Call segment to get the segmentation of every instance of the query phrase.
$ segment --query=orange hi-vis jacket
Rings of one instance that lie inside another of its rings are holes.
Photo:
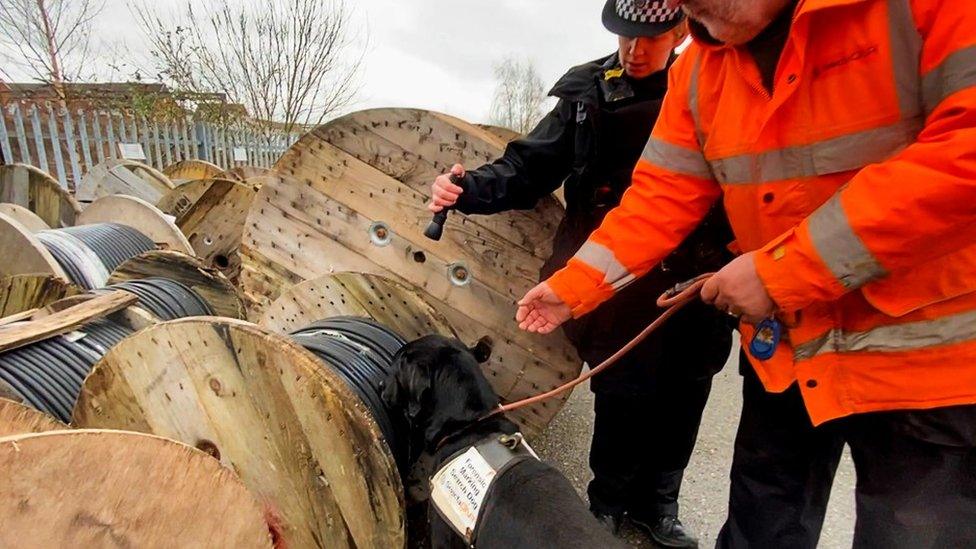
[[[746,50],[697,39],[672,68],[670,89],[655,129],[625,197],[572,260],[548,282],[560,298],[580,317],[655,265],[687,236],[721,194],[740,248],[755,253],[757,271],[787,326],[781,343],[770,360],[749,359],[768,391],[780,392],[797,382],[814,424],[856,413],[897,409],[916,409],[976,403],[976,7],[971,0],[800,0],[776,73],[773,96],[764,89],[757,67]],[[742,325],[744,344],[752,338],[753,327]]]

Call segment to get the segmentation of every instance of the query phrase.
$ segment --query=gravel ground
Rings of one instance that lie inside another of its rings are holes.
[[[685,475],[680,501],[682,522],[699,536],[703,547],[712,547],[726,516],[728,492],[728,474],[731,462],[733,442],[741,408],[741,380],[737,372],[738,349],[734,349],[725,369],[715,378],[710,398],[705,411],[696,449]],[[593,397],[587,386],[580,386],[541,438],[532,444],[540,456],[561,470],[570,480],[585,500],[585,486],[592,477],[586,462],[593,423]],[[854,473],[850,457],[846,455],[838,470],[820,544],[821,548],[838,549],[851,546],[854,511]],[[628,524],[622,535],[635,547],[656,547]]]

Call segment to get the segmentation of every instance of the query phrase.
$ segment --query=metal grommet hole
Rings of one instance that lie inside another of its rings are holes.
[[[472,276],[466,265],[462,262],[458,262],[448,266],[448,275],[451,283],[457,286],[465,286],[470,284]]]
[[[383,247],[388,245],[392,242],[393,232],[387,224],[380,221],[378,221],[371,224],[368,230],[371,242],[375,245]]]

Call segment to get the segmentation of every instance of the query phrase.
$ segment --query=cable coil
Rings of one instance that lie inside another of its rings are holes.
[[[65,422],[69,422],[83,383],[91,369],[115,345],[133,332],[129,329],[105,318],[90,322],[74,331],[17,348],[0,354],[0,380],[10,386],[24,402]],[[123,282],[95,292],[102,293],[113,290],[125,290],[138,296],[138,304],[163,321],[192,316],[211,316],[213,312],[208,303],[190,288],[176,281],[160,278],[149,278]]]
[[[115,223],[99,223],[61,229],[41,231],[36,234],[37,238],[49,251],[74,284],[89,290],[103,286],[111,272],[124,262],[144,252],[155,249],[155,243],[149,238],[132,227]]]
[[[395,354],[406,342],[400,335],[373,320],[354,317],[337,317],[316,322],[305,328],[295,331],[291,335],[296,342],[322,359],[327,366],[339,375],[368,408],[395,456],[399,455],[402,448],[392,416],[382,400],[383,383],[392,372],[392,363]]]

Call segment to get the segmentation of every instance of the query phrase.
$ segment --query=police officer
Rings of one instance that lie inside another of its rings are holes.
[[[446,175],[437,178],[432,187],[432,212],[449,206],[467,214],[487,214],[530,207],[563,185],[567,211],[557,231],[552,254],[540,273],[543,280],[564,266],[611,209],[615,207],[630,184],[632,172],[647,142],[667,88],[667,68],[675,58],[674,49],[686,36],[682,12],[665,8],[663,0],[609,0],[602,15],[605,27],[619,37],[619,52],[571,69],[549,93],[559,99],[556,107],[526,136],[509,144],[502,158],[469,172],[459,165],[451,168],[458,185]],[[727,317],[699,303],[684,310],[607,372],[593,379],[590,387],[595,394],[595,423],[589,463],[595,477],[587,488],[592,512],[616,533],[625,515],[658,543],[670,547],[695,547],[698,543],[678,519],[678,491],[694,445],[713,375],[723,367],[731,347],[731,332]],[[595,366],[618,350],[659,315],[653,300],[669,287],[703,272],[718,270],[729,258],[726,246],[732,239],[723,211],[717,209],[663,264],[589,316],[566,324],[564,330],[588,365]]]

